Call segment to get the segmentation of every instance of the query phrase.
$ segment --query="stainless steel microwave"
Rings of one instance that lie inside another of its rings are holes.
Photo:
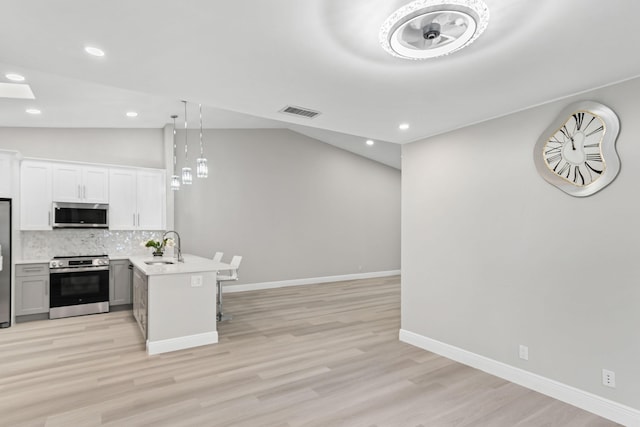
[[[108,204],[76,203],[53,202],[53,219],[52,228],[108,228]]]

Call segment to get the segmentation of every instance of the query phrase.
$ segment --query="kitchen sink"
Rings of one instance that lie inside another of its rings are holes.
[[[143,261],[148,265],[167,265],[174,264],[174,262],[173,261],[163,260],[154,260],[150,261]]]

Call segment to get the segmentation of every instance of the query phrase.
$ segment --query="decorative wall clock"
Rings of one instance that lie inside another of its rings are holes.
[[[543,133],[536,143],[534,151],[534,162],[539,173],[546,181],[572,196],[583,197],[591,195],[604,188],[614,180],[620,169],[620,162],[615,145],[620,126],[618,117],[610,108],[597,102],[582,101],[570,105],[562,111],[558,117]]]

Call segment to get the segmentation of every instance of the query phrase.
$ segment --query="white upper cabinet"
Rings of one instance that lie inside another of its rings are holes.
[[[15,155],[11,154],[0,153],[0,197],[12,198],[12,183],[13,174],[12,176],[14,156]]]
[[[147,169],[128,167],[109,168],[98,165],[89,165],[33,160],[24,160],[21,165],[20,196],[20,229],[25,230],[52,230],[52,202],[99,203],[109,204],[109,228],[115,230],[164,230],[166,226],[166,194],[165,171],[160,169]],[[0,171],[4,170],[3,158],[0,153]]]
[[[165,212],[166,210],[166,191],[165,171],[139,171],[137,175],[137,188],[138,228],[146,230],[164,230],[166,226]]]
[[[109,179],[109,173],[107,168],[91,167],[86,167],[82,169],[83,193],[82,191],[83,198],[83,202],[90,203],[109,203],[109,193],[108,189]]]
[[[109,200],[109,173],[107,168],[87,166],[83,166],[71,164],[54,164],[53,169],[53,200],[59,202],[107,203]]]
[[[32,161],[26,160],[21,163],[20,200],[20,228],[23,230],[51,230],[52,212],[52,165],[47,162]]]
[[[117,230],[163,230],[165,226],[166,197],[165,192],[165,172],[160,170],[117,169],[112,167],[109,174],[109,215],[110,229]]]
[[[111,168],[109,174],[109,194],[109,225],[110,229],[119,230],[131,230],[137,228],[137,209],[136,170],[132,169],[115,169]]]

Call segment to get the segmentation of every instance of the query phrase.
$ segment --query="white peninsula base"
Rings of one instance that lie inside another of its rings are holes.
[[[146,339],[146,352],[150,355],[218,343],[216,315],[216,277],[217,271],[230,269],[230,265],[187,254],[184,262],[164,265],[149,265],[144,261],[158,261],[158,258],[146,257],[133,257],[129,259],[134,266],[133,293],[133,306],[134,314]],[[167,261],[176,261],[172,258],[163,258]]]

